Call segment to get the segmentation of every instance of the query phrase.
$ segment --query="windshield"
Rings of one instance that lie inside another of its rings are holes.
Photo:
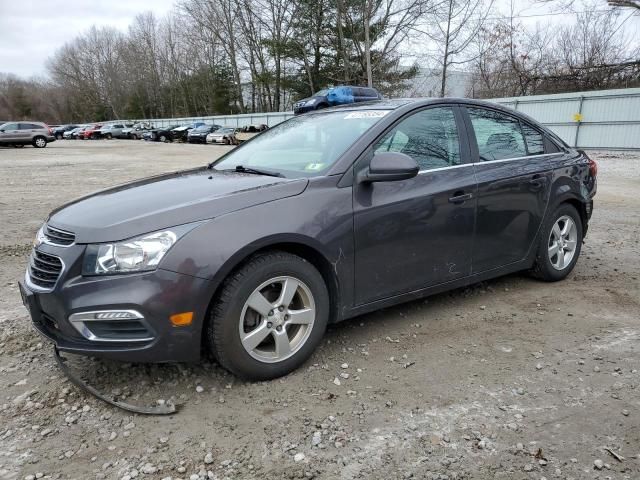
[[[215,170],[233,170],[238,166],[258,168],[277,172],[289,178],[306,177],[322,175],[361,135],[388,113],[388,110],[367,110],[353,111],[343,110],[295,117],[264,132],[242,146],[232,151],[213,164]]]
[[[204,132],[208,131],[213,127],[209,126],[200,126],[196,128],[193,130],[196,132]]]
[[[329,90],[327,89],[323,89],[313,94],[312,96],[326,96],[328,94]]]

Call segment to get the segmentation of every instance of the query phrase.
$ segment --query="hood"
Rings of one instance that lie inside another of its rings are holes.
[[[75,233],[77,243],[94,243],[123,240],[138,235],[174,226],[208,219],[255,205],[299,194],[304,191],[308,183],[307,179],[290,179],[234,172],[217,172],[204,167],[197,169],[156,176],[98,192],[71,202],[53,211],[47,221],[51,226]]]

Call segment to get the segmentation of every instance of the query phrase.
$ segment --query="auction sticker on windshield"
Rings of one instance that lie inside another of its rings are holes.
[[[379,118],[383,117],[388,114],[389,110],[374,110],[370,111],[360,111],[352,112],[348,114],[343,118],[347,119],[351,119],[374,118]]]

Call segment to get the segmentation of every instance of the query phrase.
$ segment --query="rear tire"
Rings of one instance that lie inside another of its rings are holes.
[[[58,133],[58,134],[55,135],[56,140],[61,140],[63,139],[63,135]]]
[[[255,255],[226,279],[219,294],[214,301],[206,333],[208,347],[221,366],[240,377],[249,380],[270,380],[287,374],[302,365],[311,355],[320,342],[325,331],[329,316],[329,295],[322,276],[314,266],[301,257],[281,251],[275,251]]]
[[[105,137],[107,140],[111,140],[112,138],[112,134],[108,133],[105,136]]]
[[[159,141],[163,143],[167,143],[168,141],[167,137],[165,135],[161,135],[159,138]]]
[[[45,137],[40,136],[36,136],[32,141],[32,145],[37,148],[43,148],[47,146],[47,142]]]
[[[547,282],[553,282],[565,279],[575,266],[579,257],[583,241],[583,227],[581,218],[575,207],[567,203],[563,203],[557,207],[553,214],[549,215],[542,226],[536,259],[532,271],[533,276]]]

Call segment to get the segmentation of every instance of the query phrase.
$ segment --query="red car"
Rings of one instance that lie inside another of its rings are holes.
[[[102,127],[102,124],[94,124],[78,134],[78,138],[83,140],[86,139],[92,139],[99,138],[99,131]]]

